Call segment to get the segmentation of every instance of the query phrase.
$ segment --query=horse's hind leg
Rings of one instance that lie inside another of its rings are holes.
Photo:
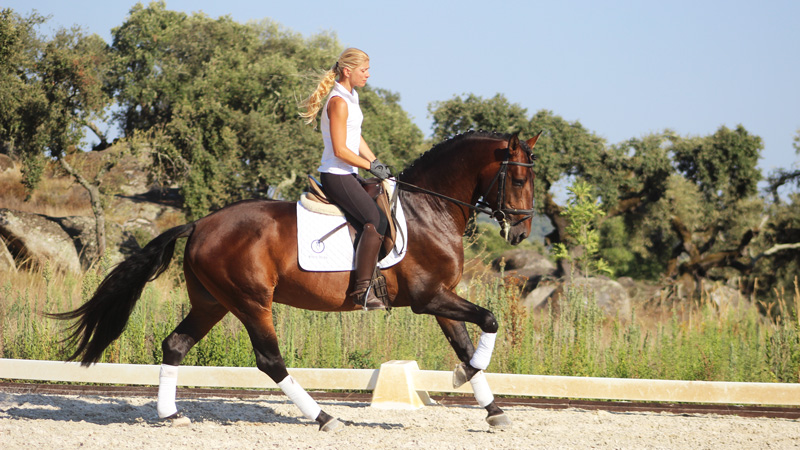
[[[452,320],[437,316],[436,318],[444,334],[462,363],[454,373],[454,386],[457,387],[467,381],[471,381],[475,397],[479,404],[486,409],[488,414],[486,420],[491,426],[500,427],[510,426],[511,422],[502,409],[498,407],[481,370],[472,367],[469,363],[475,351],[464,322]]]
[[[203,287],[191,271],[187,269],[185,272],[187,287],[192,307],[189,313],[173,332],[165,338],[162,344],[163,356],[159,379],[159,387],[157,409],[160,418],[169,418],[177,415],[177,407],[175,402],[178,367],[192,347],[204,337],[211,329],[217,323],[223,318],[228,311]]]
[[[336,431],[343,427],[342,423],[322,410],[317,403],[289,374],[281,355],[273,322],[271,309],[258,307],[246,310],[236,315],[243,323],[249,335],[254,348],[257,367],[271,378],[300,410],[306,418],[317,421],[321,431]]]

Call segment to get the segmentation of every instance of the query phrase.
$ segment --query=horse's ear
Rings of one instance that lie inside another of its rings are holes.
[[[514,133],[509,140],[508,145],[509,151],[511,156],[517,155],[515,154],[520,151],[520,144],[518,136],[518,133]]]
[[[543,131],[540,131],[537,135],[525,142],[527,143],[528,148],[532,150],[534,147],[540,136],[542,135]]]

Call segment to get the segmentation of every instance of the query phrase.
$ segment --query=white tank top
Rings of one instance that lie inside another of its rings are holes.
[[[332,97],[340,97],[345,100],[348,108],[348,114],[346,126],[346,147],[358,155],[361,138],[361,127],[363,119],[363,115],[359,106],[358,94],[355,90],[349,92],[337,82],[336,82],[326,103],[322,112],[321,121],[321,129],[324,147],[321,163],[318,171],[321,172],[343,175],[358,173],[358,168],[345,162],[334,155],[330,132],[330,119],[328,115],[328,105]]]

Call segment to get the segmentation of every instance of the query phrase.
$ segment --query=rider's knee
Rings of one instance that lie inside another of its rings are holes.
[[[380,235],[385,235],[386,231],[388,228],[389,224],[388,219],[382,210],[378,209],[379,215],[379,220],[377,226],[376,224],[376,229]]]

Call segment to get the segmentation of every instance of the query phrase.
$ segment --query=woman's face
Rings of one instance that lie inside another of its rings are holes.
[[[369,64],[369,59],[354,69],[348,70],[349,74],[350,83],[352,87],[364,87],[370,75],[369,72],[370,67]]]

